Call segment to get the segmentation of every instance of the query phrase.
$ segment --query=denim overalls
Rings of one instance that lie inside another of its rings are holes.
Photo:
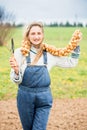
[[[29,65],[30,61],[30,55],[28,55],[27,60],[27,64],[28,64],[25,70],[22,83],[19,86],[17,98],[17,105],[22,125],[24,130],[46,130],[46,128],[48,120],[50,109],[52,106],[52,97],[50,89],[50,77],[46,66],[47,62],[47,54],[44,50],[43,53],[43,57],[44,65],[42,66],[38,66],[32,65],[34,66]]]

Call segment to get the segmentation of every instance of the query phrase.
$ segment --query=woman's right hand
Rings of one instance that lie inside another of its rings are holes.
[[[17,62],[14,56],[14,54],[10,59],[9,61],[10,63],[11,68],[14,69],[15,73],[18,74],[19,72],[19,67]]]

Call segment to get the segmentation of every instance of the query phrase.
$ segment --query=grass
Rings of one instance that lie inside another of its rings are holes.
[[[87,98],[87,60],[87,28],[80,28],[81,31],[83,35],[83,38],[81,42],[80,43],[81,49],[81,53],[78,65],[74,68],[70,69],[66,69],[55,67],[50,71],[51,81],[51,87],[52,93],[54,98],[74,98],[85,97]],[[17,93],[17,85],[13,83],[10,79],[10,70],[9,59],[11,55],[11,52],[4,46],[5,47],[0,47],[0,100],[4,99],[15,98]],[[45,34],[45,38],[44,42],[54,45],[57,47],[64,47],[68,44],[73,32],[78,28],[61,28],[63,27],[57,28],[49,27],[45,27],[44,30]],[[14,38],[15,45],[15,49],[19,47],[20,47],[23,35],[23,28],[15,28],[14,31],[14,33],[12,33],[12,37]],[[10,39],[8,42],[8,46],[10,47]]]

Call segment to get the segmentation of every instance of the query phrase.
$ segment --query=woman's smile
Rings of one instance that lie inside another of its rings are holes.
[[[42,43],[44,35],[43,37],[43,34],[42,29],[38,26],[33,26],[30,31],[28,36],[30,41],[33,45],[40,45],[38,44]]]

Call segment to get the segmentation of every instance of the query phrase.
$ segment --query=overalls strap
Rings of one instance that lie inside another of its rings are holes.
[[[26,58],[27,64],[27,65],[31,63],[30,54],[30,52]]]
[[[43,62],[46,66],[47,62],[47,52],[45,51],[43,51]],[[26,58],[27,64],[28,66],[31,62],[30,54],[29,53],[27,57]]]
[[[44,63],[46,66],[47,62],[47,52],[45,51],[43,51],[43,57]]]

